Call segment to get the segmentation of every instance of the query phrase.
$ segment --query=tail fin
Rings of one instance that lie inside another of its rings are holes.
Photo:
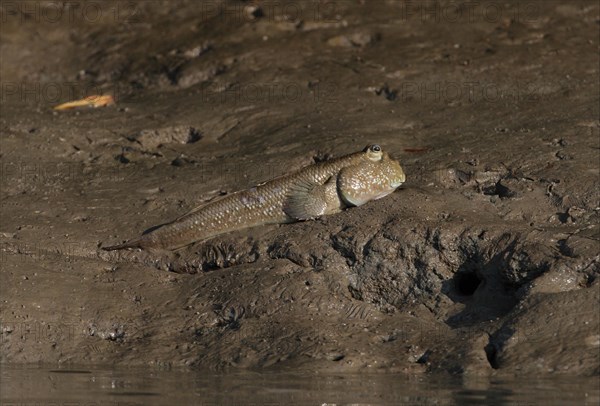
[[[138,238],[131,240],[122,244],[105,247],[100,248],[106,251],[110,251],[126,249],[131,248],[143,248],[141,242],[141,238]]]

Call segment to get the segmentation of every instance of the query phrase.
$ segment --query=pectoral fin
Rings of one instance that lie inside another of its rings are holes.
[[[341,210],[339,198],[337,196],[336,177],[331,177],[323,185],[307,181],[303,181],[299,182],[290,188],[290,192],[287,200],[284,206],[284,212],[290,217],[297,220],[307,220],[316,218],[326,214],[334,213]]]

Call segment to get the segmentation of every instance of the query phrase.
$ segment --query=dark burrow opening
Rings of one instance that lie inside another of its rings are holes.
[[[486,354],[486,357],[490,365],[493,369],[498,369],[497,352],[497,350],[494,344],[491,341],[485,346],[484,350]]]
[[[454,285],[456,293],[462,296],[469,296],[473,295],[477,288],[478,288],[482,281],[475,271],[470,271],[468,272],[459,272],[455,274],[454,279]]]

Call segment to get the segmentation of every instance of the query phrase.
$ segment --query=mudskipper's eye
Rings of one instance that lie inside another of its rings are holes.
[[[374,152],[381,152],[381,147],[379,145],[375,144],[371,146],[371,151]]]

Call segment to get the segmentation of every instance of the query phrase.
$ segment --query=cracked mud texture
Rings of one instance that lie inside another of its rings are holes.
[[[451,2],[435,2],[429,12],[406,2],[317,2],[264,3],[260,12],[245,9],[247,3],[230,1],[199,9],[193,2],[138,2],[121,14],[107,11],[117,3],[106,3],[98,19],[69,18],[31,20],[5,7],[2,27],[1,198],[1,362],[184,366],[202,369],[277,368],[342,371],[378,370],[476,375],[554,374],[599,375],[599,118],[598,2],[477,3],[468,13]],[[139,252],[100,252],[99,247],[132,238],[153,226],[173,219],[202,202],[322,160],[358,150],[375,141],[402,160],[408,183],[387,198],[315,221],[238,231],[187,248],[166,259]],[[99,92],[113,94],[118,102],[113,107],[52,112],[53,105]],[[485,15],[490,6],[499,7],[497,15]]]

